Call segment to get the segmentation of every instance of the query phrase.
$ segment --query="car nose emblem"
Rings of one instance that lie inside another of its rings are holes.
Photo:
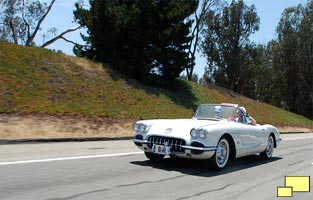
[[[165,131],[166,134],[170,134],[168,133],[172,132],[172,128],[167,128]]]

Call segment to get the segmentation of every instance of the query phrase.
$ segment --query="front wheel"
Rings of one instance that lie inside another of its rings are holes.
[[[262,152],[261,151],[260,156],[262,159],[266,159],[267,160],[271,158],[273,154],[274,148],[274,139],[272,135],[271,134],[268,138],[268,141],[266,149]]]
[[[218,143],[217,148],[217,149],[215,153],[211,159],[210,157],[210,162],[213,168],[217,170],[221,170],[221,169],[225,168],[229,160],[230,148],[229,142],[224,136],[223,139],[222,137]]]
[[[148,152],[144,152],[146,157],[150,160],[153,161],[162,161],[165,156],[164,155],[156,154]]]

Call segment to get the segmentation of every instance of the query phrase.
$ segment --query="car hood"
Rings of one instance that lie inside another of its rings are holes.
[[[220,124],[224,122],[220,121],[207,120],[185,119],[172,119],[170,120],[148,120],[140,121],[150,126],[151,126],[149,130],[147,135],[156,135],[168,137],[182,138],[186,140],[190,139],[190,130],[193,128],[200,128],[204,126]]]

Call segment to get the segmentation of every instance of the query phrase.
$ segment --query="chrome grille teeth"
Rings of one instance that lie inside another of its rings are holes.
[[[179,152],[183,152],[184,150],[181,146],[186,144],[186,143],[183,139],[175,138],[166,137],[158,136],[151,136],[148,138],[149,143],[148,145],[151,149],[153,145],[153,144],[160,145],[164,145],[166,142],[169,146],[173,147],[170,149],[173,151]]]

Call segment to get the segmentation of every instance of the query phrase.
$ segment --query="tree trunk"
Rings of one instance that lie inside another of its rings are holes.
[[[18,40],[16,32],[16,26],[10,19],[9,25],[12,31],[12,35],[14,43],[17,44],[18,44]]]

